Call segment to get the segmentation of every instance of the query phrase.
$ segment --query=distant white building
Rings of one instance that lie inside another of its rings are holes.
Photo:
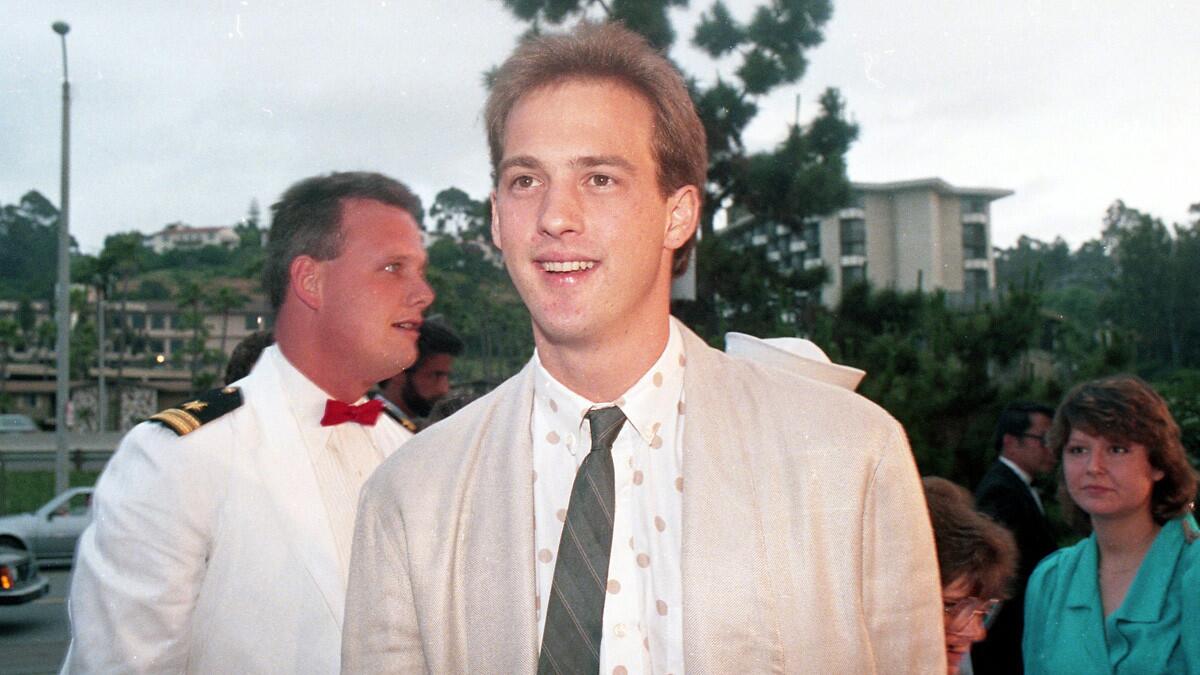
[[[996,284],[991,242],[990,202],[1014,194],[1006,189],[952,186],[938,177],[885,183],[852,183],[853,205],[835,213],[808,219],[801,227],[771,223],[731,213],[730,226],[721,232],[738,248],[765,248],[768,260],[787,272],[821,265],[829,269],[829,278],[821,293],[821,301],[828,306],[836,304],[844,287],[858,280],[868,280],[877,288],[940,290],[969,302],[990,296]]]
[[[170,250],[189,248],[197,248],[210,245],[221,246],[228,248],[236,247],[240,239],[234,228],[226,226],[194,227],[179,222],[168,225],[162,230],[146,237],[146,244],[156,253],[160,254]]]

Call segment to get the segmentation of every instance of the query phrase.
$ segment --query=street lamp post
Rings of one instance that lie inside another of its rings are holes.
[[[57,334],[56,345],[57,368],[56,381],[56,446],[55,469],[55,494],[60,494],[68,488],[67,406],[69,397],[69,332],[70,328],[69,227],[69,121],[70,89],[67,65],[66,35],[70,29],[67,23],[59,21],[52,23],[52,29],[60,36],[63,63],[60,199],[60,219],[58,237],[56,303]]]

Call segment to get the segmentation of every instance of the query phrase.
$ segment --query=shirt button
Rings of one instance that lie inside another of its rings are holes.
[[[626,633],[626,628],[623,623],[619,623],[614,626],[614,633],[616,637],[621,638],[625,637]]]

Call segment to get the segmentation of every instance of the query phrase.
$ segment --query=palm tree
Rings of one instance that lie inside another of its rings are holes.
[[[188,307],[185,325],[192,329],[192,337],[185,352],[190,352],[189,365],[193,390],[197,388],[199,380],[200,358],[204,351],[204,346],[202,334],[203,324],[202,306],[208,303],[209,297],[202,283],[195,276],[179,276],[176,291],[176,303],[180,308]]]
[[[7,369],[10,347],[17,342],[20,335],[20,325],[11,318],[0,319],[0,401],[5,400],[7,378],[8,379]]]
[[[232,287],[226,286],[220,286],[209,299],[208,304],[210,309],[221,314],[222,322],[220,346],[221,357],[226,358],[226,348],[230,311],[243,308],[249,299]]]

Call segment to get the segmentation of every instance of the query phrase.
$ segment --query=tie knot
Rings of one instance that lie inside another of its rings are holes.
[[[373,426],[384,406],[383,402],[378,399],[372,399],[360,405],[353,405],[329,398],[326,403],[324,414],[320,422],[321,426],[332,426],[347,422],[353,422],[369,426]]]
[[[591,451],[604,450],[610,450],[626,418],[622,411],[615,406],[589,411],[586,416],[590,423],[592,443]]]

